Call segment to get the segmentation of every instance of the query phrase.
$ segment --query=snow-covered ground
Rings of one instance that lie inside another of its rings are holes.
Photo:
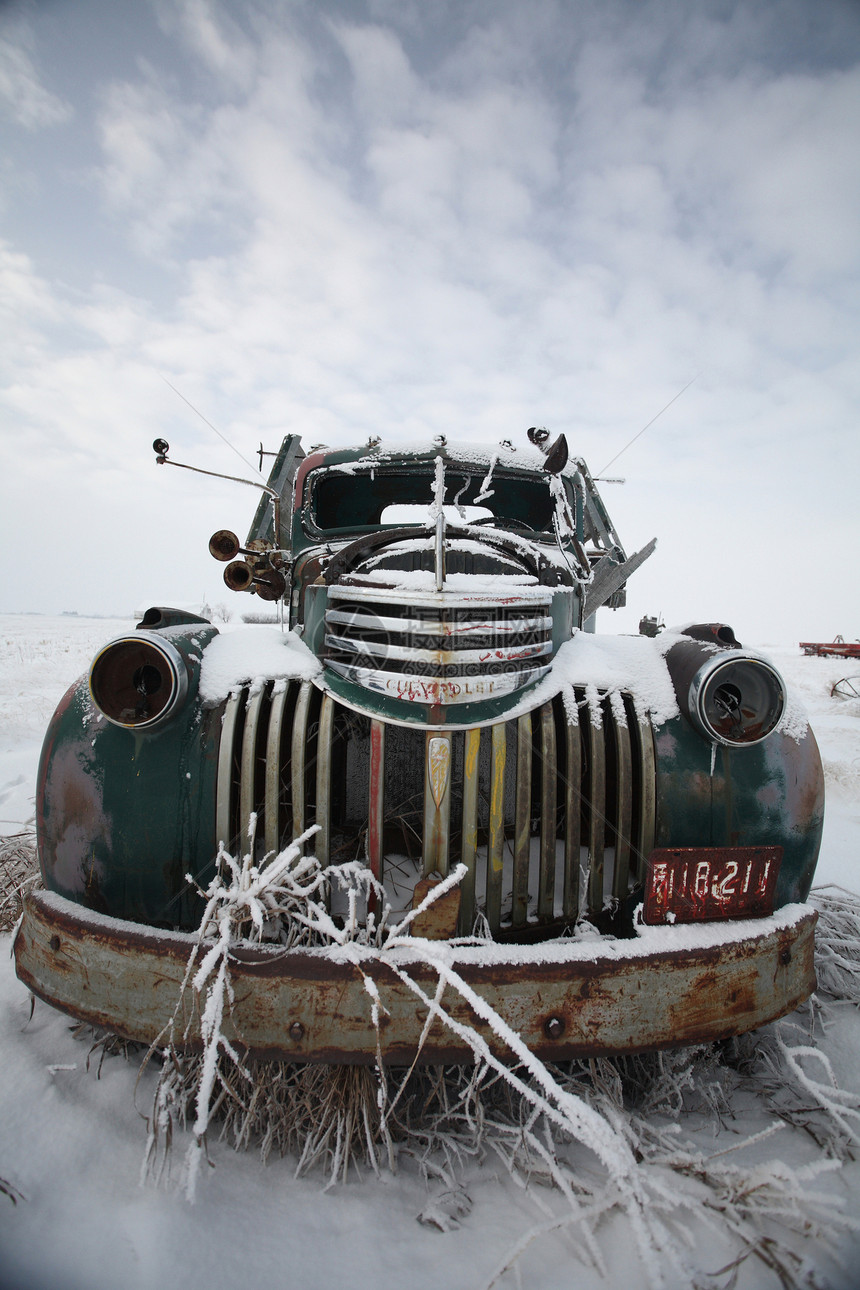
[[[273,1284],[279,1286],[475,1290],[488,1285],[519,1242],[525,1247],[497,1284],[547,1290],[634,1287],[648,1284],[627,1219],[617,1207],[595,1228],[605,1274],[579,1259],[580,1229],[564,1226],[548,1231],[560,1209],[558,1193],[534,1182],[525,1190],[495,1155],[462,1164],[456,1197],[440,1198],[441,1183],[426,1184],[414,1160],[404,1155],[395,1174],[367,1175],[330,1188],[322,1176],[294,1177],[295,1161],[271,1157],[264,1167],[253,1151],[237,1155],[224,1142],[212,1145],[213,1168],[201,1178],[193,1206],[176,1186],[139,1182],[155,1073],[115,1056],[87,1062],[89,1042],[74,1037],[68,1020],[38,1002],[31,1018],[29,993],[15,980],[6,936],[0,938],[0,1176],[18,1192],[17,1203],[0,1193],[0,1287],[33,1290],[102,1290]],[[15,833],[32,822],[34,780],[44,726],[66,686],[87,667],[97,647],[131,625],[120,620],[0,616],[0,833]],[[860,674],[860,664],[806,658],[793,646],[764,647],[809,711],[825,764],[829,800],[818,880],[860,892],[860,701],[831,698],[831,686],[841,677]],[[805,1182],[802,1169],[822,1159],[821,1149],[802,1127],[782,1131],[729,1157],[739,1164],[779,1162],[784,1171],[794,1170],[807,1199],[789,1225],[808,1262],[797,1283],[850,1288],[859,1282],[860,1232],[839,1237],[842,1268],[802,1232],[803,1206],[820,1190],[860,1221],[860,1165],[849,1160],[836,1170]],[[710,1159],[775,1123],[761,1093],[739,1081],[721,1086],[720,1118],[699,1109],[681,1116],[679,1137]],[[730,1273],[706,1281],[731,1261],[733,1248],[705,1198],[695,1210],[695,1178],[665,1174],[670,1196],[678,1190],[677,1236],[689,1235],[689,1259],[703,1273],[702,1285],[729,1285]],[[843,1089],[860,1095],[860,1010],[842,1003],[818,1041]],[[754,1258],[741,1263],[736,1284],[744,1290],[779,1286],[775,1274]],[[455,1215],[449,1231],[417,1221],[430,1200]],[[690,1276],[665,1267],[669,1287],[690,1285]]]

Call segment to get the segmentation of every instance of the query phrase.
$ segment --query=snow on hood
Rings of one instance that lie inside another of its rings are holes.
[[[554,591],[573,591],[574,588],[548,588],[539,584],[532,574],[446,574],[443,592],[436,591],[435,572],[428,570],[403,570],[381,568],[368,573],[350,573],[348,585],[367,585],[371,590],[382,584],[387,590],[399,591],[405,594],[428,593],[441,605],[445,605],[445,594],[454,592],[469,595],[477,601],[485,597],[488,601],[527,600],[548,601]],[[481,550],[486,553],[485,545]]]
[[[631,694],[637,713],[641,716],[649,715],[653,725],[657,726],[677,716],[679,712],[674,690],[664,658],[655,650],[653,639],[640,636],[604,636],[576,630],[572,638],[562,644],[552,663],[550,672],[524,695],[520,703],[505,712],[505,720],[511,720],[534,709],[561,693],[564,698],[569,720],[577,723],[581,718],[575,714],[572,686],[584,687],[593,724],[600,723],[600,699],[605,692],[610,697]],[[615,711],[623,723],[623,709],[619,705]]]
[[[571,639],[562,645],[555,659],[551,675],[554,693],[562,686],[581,686],[611,693],[625,692],[632,695],[637,712],[650,714],[653,725],[659,725],[679,715],[675,693],[665,660],[650,638],[642,636],[608,636],[576,631]]]
[[[270,679],[312,679],[322,672],[322,664],[293,631],[283,632],[276,627],[244,625],[233,631],[222,629],[204,650],[201,667],[199,693],[204,703],[215,704],[227,698],[232,691],[249,683],[253,692]]]
[[[569,686],[586,687],[596,698],[597,692],[631,693],[638,712],[648,713],[656,726],[678,715],[678,709],[665,661],[651,639],[637,636],[600,636],[578,631],[560,649],[547,676],[524,695],[520,704],[505,714],[506,719],[530,711]],[[200,678],[200,698],[209,705],[225,700],[233,690],[249,683],[253,691],[270,679],[315,679],[322,674],[322,665],[294,631],[281,632],[278,628],[246,625],[221,631],[204,650]]]

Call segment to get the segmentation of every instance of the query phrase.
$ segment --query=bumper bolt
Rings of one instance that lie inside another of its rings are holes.
[[[791,961],[792,956],[790,949],[786,948],[779,952],[779,963],[783,966],[787,966]]]
[[[565,1024],[563,1019],[557,1016],[551,1016],[544,1022],[544,1032],[548,1039],[555,1040],[561,1038],[565,1030]]]
[[[291,1025],[289,1029],[290,1038],[296,1042],[300,1041],[304,1035],[304,1026],[299,1021],[295,1021]]]

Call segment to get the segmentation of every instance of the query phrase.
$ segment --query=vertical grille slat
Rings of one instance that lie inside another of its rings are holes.
[[[501,925],[503,858],[505,823],[505,777],[507,742],[504,722],[491,727],[491,761],[486,883],[486,916],[491,933],[497,933]]]
[[[554,911],[557,816],[556,806],[557,794],[557,765],[555,720],[552,703],[548,701],[540,710],[540,739],[541,785],[539,881],[537,914],[540,922],[551,922]]]
[[[656,824],[656,756],[652,726],[646,716],[637,718],[636,726],[639,775],[639,790],[637,795],[638,823],[635,836],[637,877],[642,880],[644,876],[644,862],[655,846]]]
[[[367,844],[369,867],[379,882],[383,881],[384,825],[385,742],[385,725],[381,721],[372,720],[370,732],[370,768],[368,788],[368,811]]]
[[[265,849],[267,853],[278,852],[282,844],[282,749],[285,731],[287,726],[286,715],[290,691],[287,685],[282,682],[276,684],[272,697],[266,741],[264,804],[264,831]]]
[[[478,842],[478,795],[481,733],[481,729],[472,729],[465,732],[464,752],[461,861],[466,867],[466,875],[461,883],[461,901],[459,929],[460,935],[468,935],[473,928],[475,913],[477,846]]]
[[[606,808],[606,745],[603,706],[588,712],[583,728],[586,735],[587,761],[587,792],[585,803],[589,816],[588,848],[589,854],[588,910],[590,918],[600,917],[604,904],[604,856]],[[599,725],[595,721],[595,716],[599,717]]]
[[[566,730],[566,760],[564,789],[565,811],[563,909],[564,919],[570,923],[575,921],[579,912],[580,890],[580,848],[582,805],[581,801],[582,759],[581,740],[579,723],[574,724],[570,717],[578,714],[574,704],[572,713],[562,712]]]
[[[529,880],[531,837],[532,760],[532,714],[524,714],[517,722],[516,797],[513,858],[512,921],[513,927],[522,927],[526,923],[529,899]]]
[[[216,843],[232,850],[237,839],[236,814],[240,775],[234,765],[242,744],[236,745],[241,736],[241,718],[246,697],[242,690],[231,694],[226,703],[222,726],[217,776],[216,801]]]
[[[616,762],[615,851],[612,885],[612,895],[617,901],[627,894],[630,865],[633,806],[632,797],[632,757],[630,733],[626,721],[616,720],[615,727],[617,746]]]
[[[291,782],[292,798],[293,838],[297,838],[306,828],[305,776],[308,733],[308,719],[312,685],[306,680],[301,686],[294,716],[291,746]]]
[[[322,701],[317,749],[315,789],[315,821],[318,826],[318,832],[313,841],[317,858],[322,866],[328,865],[330,857],[331,817],[331,794],[332,776],[331,771],[333,726],[335,705],[330,695],[326,694]]]
[[[356,714],[308,681],[270,682],[259,691],[239,690],[225,702],[217,767],[216,833],[225,846],[242,854],[251,813],[258,815],[257,852],[279,851],[314,822],[320,827],[307,848],[324,864],[365,858],[398,908],[407,908],[415,881],[424,872],[448,872],[449,863],[464,863],[459,933],[471,934],[477,912],[484,912],[492,936],[512,939],[554,934],[585,916],[607,928],[643,874],[643,861],[654,845],[656,800],[654,733],[647,717],[638,715],[631,696],[606,696],[578,686],[529,713],[483,728],[451,733],[393,726]]]
[[[247,701],[241,753],[239,808],[240,834],[240,844],[244,847],[246,843],[251,816],[261,804],[258,800],[257,766],[260,726],[260,717],[264,699],[264,691],[262,687],[251,695]]]

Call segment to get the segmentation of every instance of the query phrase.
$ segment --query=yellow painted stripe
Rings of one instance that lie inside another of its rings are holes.
[[[500,723],[492,727],[491,762],[491,775],[488,854],[487,861],[487,917],[491,931],[498,931],[501,919],[501,895],[504,837],[504,795],[506,748],[506,723]]]
[[[461,859],[468,870],[461,884],[460,933],[465,936],[471,933],[474,920],[475,906],[475,880],[477,844],[479,756],[481,729],[467,730],[465,737],[464,756],[463,813]]]

